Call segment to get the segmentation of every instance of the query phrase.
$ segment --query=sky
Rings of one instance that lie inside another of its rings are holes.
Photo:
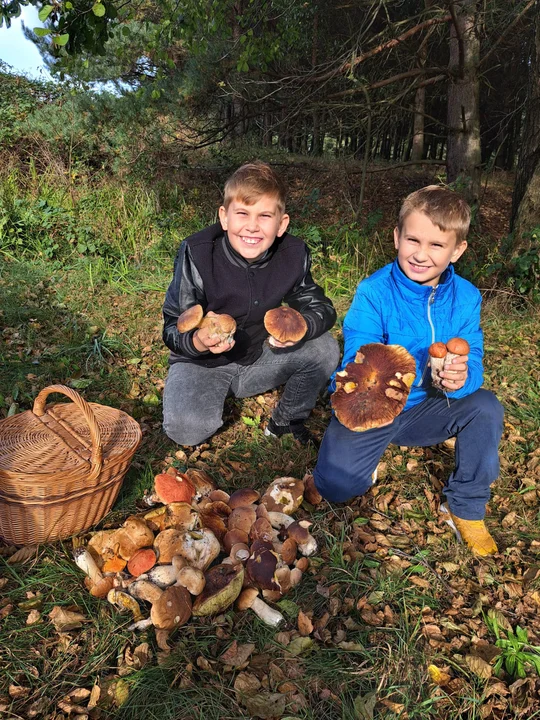
[[[15,71],[24,73],[38,79],[49,79],[50,75],[44,66],[39,52],[33,43],[25,38],[22,28],[22,20],[29,29],[42,25],[38,18],[38,11],[34,6],[22,8],[21,16],[12,20],[11,26],[8,30],[4,24],[0,29],[0,59],[12,66]]]

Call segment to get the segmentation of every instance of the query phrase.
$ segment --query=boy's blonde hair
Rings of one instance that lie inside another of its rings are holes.
[[[398,230],[401,231],[404,221],[413,211],[422,212],[443,232],[453,230],[456,235],[456,245],[460,244],[466,239],[469,230],[471,213],[470,208],[466,201],[453,191],[437,185],[429,185],[410,194],[404,200],[400,210],[398,222]]]
[[[256,162],[244,164],[233,173],[226,182],[224,188],[224,206],[227,211],[232,200],[237,199],[249,205],[256,203],[262,195],[269,195],[275,198],[280,212],[284,214],[286,197],[286,187],[284,183],[274,170],[265,163],[256,160]]]

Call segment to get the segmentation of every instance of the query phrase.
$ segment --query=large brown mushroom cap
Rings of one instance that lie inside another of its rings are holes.
[[[416,372],[416,364],[414,358],[401,345],[386,345],[378,343],[371,343],[361,347],[357,353],[354,362],[348,364],[344,370],[336,374],[336,391],[332,394],[331,401],[338,420],[349,429],[358,432],[390,424],[404,407]]]
[[[290,342],[297,342],[303,338],[307,331],[307,323],[301,314],[297,311],[287,306],[282,306],[267,311],[264,317],[264,324],[266,329],[270,335],[281,343]]]
[[[172,630],[186,623],[191,616],[192,605],[190,593],[183,586],[172,586],[163,591],[161,595],[152,606],[151,611],[151,619],[154,625],[157,629]]]
[[[203,314],[204,312],[202,306],[198,304],[191,307],[186,310],[178,317],[177,324],[177,329],[182,333],[187,332],[198,327],[203,318]]]

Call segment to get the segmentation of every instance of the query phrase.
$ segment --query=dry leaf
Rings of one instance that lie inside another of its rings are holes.
[[[255,648],[255,644],[251,643],[241,644],[239,645],[235,639],[224,653],[218,659],[224,664],[236,667],[244,665]]]
[[[18,550],[8,558],[7,563],[10,564],[23,563],[35,558],[37,556],[38,546],[36,545],[30,545],[28,546],[24,546]]]
[[[312,649],[315,643],[311,638],[307,637],[298,637],[293,640],[287,645],[287,652],[293,656],[298,656]]]
[[[82,623],[88,621],[86,617],[80,613],[64,609],[59,606],[54,606],[49,615],[49,617],[53,623],[58,633],[59,632],[65,632],[82,627]]]
[[[279,693],[271,693],[263,692],[253,696],[243,697],[242,701],[249,713],[254,718],[278,718],[283,716],[287,702],[287,696]]]
[[[405,708],[405,705],[401,704],[385,699],[381,699],[380,703],[384,705],[389,709],[396,715],[402,719],[402,720],[406,720],[408,717],[408,713],[404,712]]]
[[[516,512],[510,512],[502,519],[501,523],[502,527],[507,528],[509,528],[513,526],[516,522],[518,517]]]
[[[101,691],[100,686],[96,684],[92,688],[87,706],[88,710],[90,710],[96,707],[101,695]]]
[[[29,625],[33,625],[38,623],[41,622],[41,615],[39,611],[34,609],[35,610],[31,610],[26,620],[26,624]]]
[[[246,672],[240,672],[236,678],[234,684],[234,688],[236,692],[247,696],[257,693],[261,687],[261,683],[257,677],[254,674]]]
[[[87,699],[91,694],[90,690],[86,688],[77,688],[69,693],[69,697],[74,703],[79,703]]]
[[[30,694],[30,688],[20,686],[13,684],[11,684],[8,689],[9,694],[11,698],[16,699],[20,699],[26,697]]]
[[[8,578],[3,577],[1,578],[0,579],[0,590],[1,590],[6,586],[8,582]]]
[[[427,669],[431,681],[439,686],[443,686],[447,684],[452,679],[450,675],[446,672],[434,665],[429,665]]]
[[[481,658],[477,656],[470,655],[466,655],[465,660],[470,670],[478,677],[485,679],[489,679],[492,674],[492,667],[486,661]]]
[[[9,604],[0,609],[0,621],[2,620],[9,615],[12,611],[14,607],[13,604]]]
[[[110,684],[107,690],[107,694],[112,701],[115,706],[119,707],[124,704],[127,700],[129,696],[129,686],[127,682],[123,680],[119,679]]]
[[[297,624],[298,622],[298,628],[300,635],[305,636],[309,636],[313,630],[313,624],[310,618],[304,613],[300,610],[298,617]]]
[[[432,587],[432,583],[425,579],[414,575],[413,575],[409,577],[410,582],[411,582],[415,585],[424,589],[428,589]]]

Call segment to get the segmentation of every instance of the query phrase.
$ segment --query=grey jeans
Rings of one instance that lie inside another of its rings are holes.
[[[262,355],[253,364],[245,366],[234,363],[214,368],[208,368],[190,363],[175,363],[170,367],[164,391],[164,432],[175,442],[182,445],[198,445],[212,435],[224,424],[222,418],[225,399],[229,396],[244,398],[260,394],[281,385],[285,385],[281,398],[273,413],[275,424],[286,425],[292,420],[305,420],[315,405],[318,395],[337,366],[340,355],[338,343],[328,332],[315,339],[308,341],[299,347],[276,351],[271,349],[265,342]]]

